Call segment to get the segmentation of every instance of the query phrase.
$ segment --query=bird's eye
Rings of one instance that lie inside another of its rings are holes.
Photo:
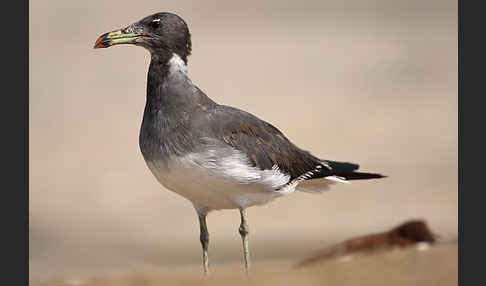
[[[152,20],[149,24],[150,27],[154,28],[158,28],[160,25],[160,19],[156,19]]]

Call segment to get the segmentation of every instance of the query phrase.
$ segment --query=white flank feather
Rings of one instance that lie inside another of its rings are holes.
[[[344,183],[349,184],[349,182],[339,177],[335,176],[328,176],[326,177],[302,181],[296,186],[296,190],[299,191],[311,193],[321,193],[329,190],[331,185],[338,183]]]

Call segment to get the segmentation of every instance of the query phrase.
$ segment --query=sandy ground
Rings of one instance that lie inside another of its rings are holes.
[[[457,265],[458,252],[457,243],[444,243],[425,249],[412,247],[407,249],[395,249],[391,251],[373,254],[350,256],[338,259],[322,261],[307,267],[295,269],[292,264],[281,261],[269,261],[255,265],[248,276],[243,273],[240,265],[230,264],[213,268],[209,276],[204,277],[202,273],[194,269],[162,269],[150,265],[140,266],[134,269],[110,273],[84,280],[65,279],[53,280],[46,282],[39,282],[32,284],[38,286],[133,286],[172,285],[298,285],[398,285],[436,285],[440,286],[457,285],[458,277]]]
[[[408,1],[301,1],[145,1],[141,2],[37,0],[30,3],[30,281],[45,281],[59,278],[81,280],[109,273],[118,273],[149,265],[156,280],[168,273],[175,283],[178,270],[187,283],[199,273],[200,249],[197,218],[189,202],[162,188],[147,169],[138,147],[138,133],[143,112],[149,54],[141,48],[126,46],[94,51],[91,46],[100,34],[129,24],[155,11],[174,11],[187,20],[193,37],[193,54],[189,60],[189,73],[194,82],[217,102],[247,110],[277,126],[297,145],[322,158],[360,163],[363,171],[382,172],[390,177],[382,180],[339,185],[323,195],[296,193],[279,199],[267,205],[249,209],[250,243],[257,279],[268,274],[275,283],[311,277],[302,272],[271,270],[276,265],[289,265],[323,248],[353,236],[387,229],[407,219],[423,218],[446,242],[457,238],[457,2],[448,0]],[[425,268],[409,263],[400,264],[402,254],[411,263],[423,253],[408,252],[345,264],[328,265],[309,270],[317,275],[316,281],[338,282],[346,276],[344,284],[358,281],[361,273],[371,282],[380,281],[385,270],[369,271],[383,267],[394,275],[394,282],[412,285],[414,277],[430,278],[424,269],[437,273],[435,283],[453,281],[457,246],[443,246],[421,260]],[[241,256],[237,210],[209,214],[210,254],[213,271],[224,276],[239,272]]]

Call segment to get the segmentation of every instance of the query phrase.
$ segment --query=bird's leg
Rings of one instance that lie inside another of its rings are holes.
[[[207,275],[209,270],[208,252],[209,234],[207,229],[206,220],[206,213],[202,213],[198,212],[199,221],[200,227],[200,240],[202,247],[202,255],[204,274]]]
[[[248,244],[248,240],[249,228],[247,222],[246,214],[246,210],[244,209],[240,209],[241,221],[240,227],[239,228],[239,232],[241,236],[242,240],[243,247],[243,251],[245,266],[246,273],[248,274],[250,266],[250,257]]]

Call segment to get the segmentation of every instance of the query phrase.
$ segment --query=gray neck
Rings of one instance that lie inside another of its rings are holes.
[[[148,74],[147,93],[147,98],[141,130],[140,137],[140,147],[145,158],[164,158],[174,154],[181,154],[192,150],[195,147],[193,139],[197,137],[193,128],[195,122],[201,123],[206,113],[217,105],[210,99],[192,83],[187,74],[187,70],[185,62],[178,55],[174,54],[169,58],[164,63],[152,58]]]

